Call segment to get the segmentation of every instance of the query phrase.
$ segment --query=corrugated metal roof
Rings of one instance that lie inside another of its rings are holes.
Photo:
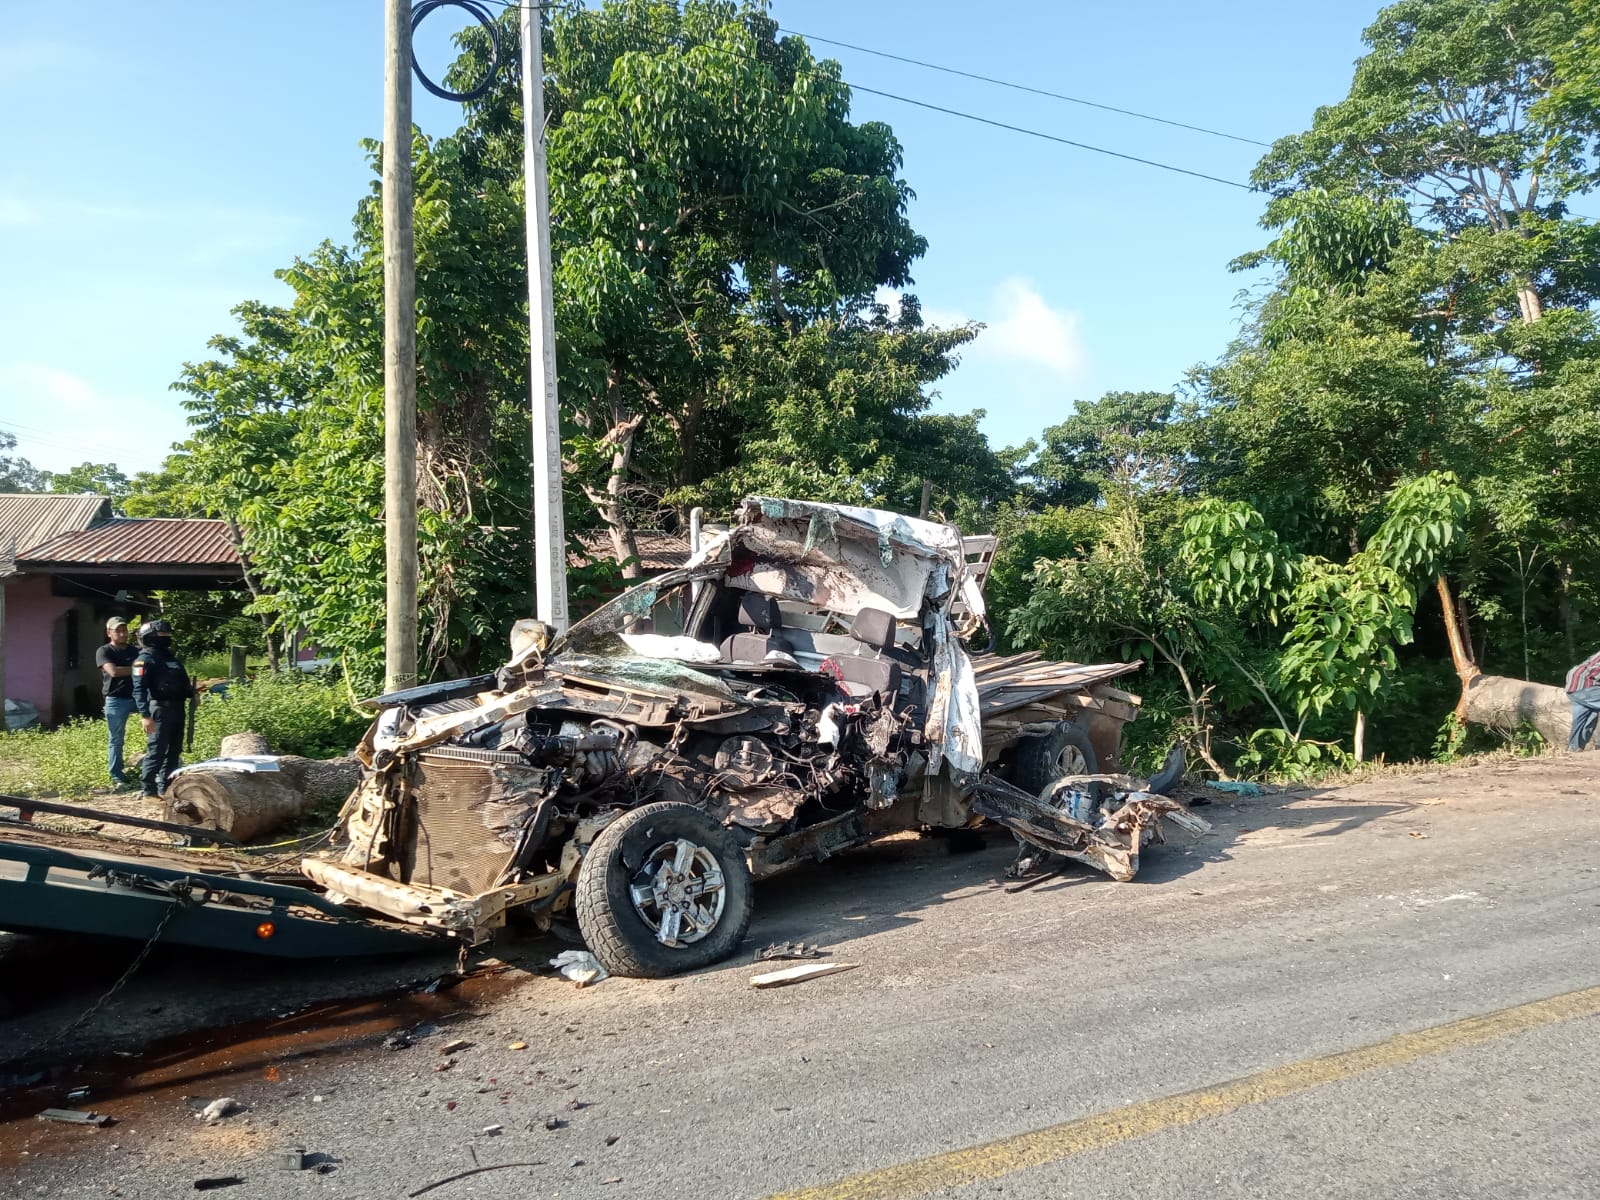
[[[660,573],[681,568],[689,556],[688,539],[680,535],[658,530],[637,530],[635,534],[635,543],[639,552],[640,570],[648,574]],[[569,565],[578,566],[591,562],[613,560],[614,553],[609,536],[603,531],[580,534],[578,540],[583,549],[583,554],[569,553]]]
[[[225,524],[219,520],[162,518],[115,518],[86,530],[65,533],[16,556],[19,567],[34,569],[44,566],[175,565],[217,567],[241,567],[240,555],[229,540]]]
[[[97,523],[111,519],[110,500],[100,495],[0,494],[0,574],[6,574],[13,558],[34,547],[65,533],[85,530]]]

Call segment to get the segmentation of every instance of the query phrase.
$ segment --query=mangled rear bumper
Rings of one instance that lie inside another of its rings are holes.
[[[1197,835],[1209,831],[1209,824],[1186,811],[1181,804],[1166,797],[1144,792],[1129,793],[1121,805],[1104,813],[1099,825],[1087,824],[995,776],[986,774],[975,784],[972,811],[1002,825],[1033,846],[1095,867],[1121,883],[1132,879],[1138,871],[1140,851],[1147,845],[1163,841],[1161,824],[1163,817]]]

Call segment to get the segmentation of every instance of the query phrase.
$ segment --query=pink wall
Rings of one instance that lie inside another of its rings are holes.
[[[13,576],[5,582],[4,677],[0,684],[6,698],[29,702],[38,708],[43,723],[50,724],[71,714],[64,708],[58,714],[55,696],[57,679],[52,669],[57,651],[57,621],[78,602],[72,599],[52,596],[50,578],[42,576]],[[94,651],[102,640],[91,623],[80,625],[80,655],[87,658],[92,669]]]

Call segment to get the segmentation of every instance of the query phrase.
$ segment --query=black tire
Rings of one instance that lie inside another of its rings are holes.
[[[702,811],[683,803],[656,802],[623,814],[602,831],[583,858],[575,885],[574,911],[588,948],[612,975],[659,978],[710,965],[731,955],[746,934],[753,910],[753,883],[742,851],[731,834]],[[636,889],[672,886],[661,879],[676,876],[672,868],[685,843],[696,851],[683,875],[701,883],[710,878],[709,862],[713,860],[720,875],[720,904],[699,903],[708,893],[661,893],[661,904],[647,900],[642,907],[635,899]],[[685,921],[690,915],[710,922],[703,931],[692,922],[686,927],[694,940],[662,940],[662,932],[685,931]]]
[[[1018,743],[1012,781],[1017,787],[1040,797],[1057,780],[1066,775],[1097,774],[1099,770],[1096,754],[1086,732],[1068,722],[1058,722],[1050,733],[1023,739]],[[1100,782],[1082,784],[1082,789],[1090,795],[1094,807],[1099,807],[1104,797],[1104,788]]]

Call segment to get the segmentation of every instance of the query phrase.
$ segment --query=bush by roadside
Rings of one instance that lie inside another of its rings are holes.
[[[324,759],[349,752],[371,719],[351,708],[342,685],[311,678],[287,677],[262,677],[248,684],[232,684],[224,695],[206,695],[200,704],[193,751],[184,753],[184,762],[194,762],[217,755],[222,736],[250,730],[262,734],[275,752]],[[105,723],[101,720],[80,718],[51,731],[32,730],[0,736],[0,791],[31,795],[87,796],[96,788],[107,787]],[[136,717],[129,721],[123,746],[126,759],[145,751],[145,739]]]

